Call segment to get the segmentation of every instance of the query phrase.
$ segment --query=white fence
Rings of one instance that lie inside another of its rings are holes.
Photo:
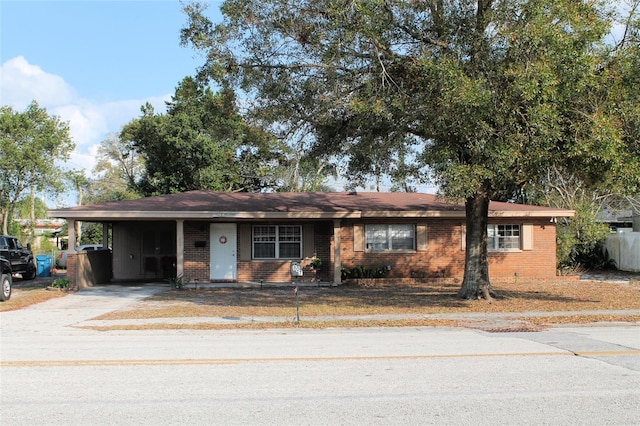
[[[618,269],[623,271],[640,272],[640,232],[621,232],[609,236],[606,241],[605,247],[608,253],[610,259],[614,260]]]

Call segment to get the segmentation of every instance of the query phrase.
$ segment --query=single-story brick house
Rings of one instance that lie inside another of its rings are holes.
[[[449,203],[434,195],[419,193],[227,193],[200,190],[175,194],[48,211],[49,217],[65,218],[69,223],[69,246],[74,247],[73,222],[78,221],[100,222],[111,237],[111,253],[90,253],[100,270],[107,280],[151,280],[178,276],[189,282],[291,282],[293,264],[299,264],[304,272],[301,280],[312,279],[341,284],[343,271],[356,267],[386,268],[389,277],[463,277],[465,256],[465,210],[463,205]],[[489,216],[489,250],[490,274],[491,278],[520,277],[550,278],[556,275],[556,218],[573,216],[574,211],[502,202],[491,202]],[[319,258],[323,264],[313,274],[310,265],[312,258]],[[76,267],[72,259],[76,253],[70,253],[70,271]]]

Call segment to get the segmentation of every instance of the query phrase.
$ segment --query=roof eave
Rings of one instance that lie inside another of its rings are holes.
[[[489,217],[530,217],[534,218],[565,217],[574,217],[576,212],[572,210],[558,209],[548,210],[524,211],[489,211]]]
[[[109,219],[120,220],[124,219],[137,220],[146,220],[150,219],[157,220],[174,220],[178,219],[193,220],[232,219],[333,219],[360,218],[360,212],[248,212],[222,211],[84,211],[50,210],[47,216],[71,219],[84,220],[88,221],[92,219],[100,220]]]
[[[465,218],[466,214],[465,210],[448,210],[444,211],[438,210],[422,210],[420,211],[366,211],[362,212],[362,218],[400,218],[404,217],[409,218]],[[575,212],[571,210],[561,210],[556,210],[500,211],[489,211],[488,218],[521,218],[525,217],[536,218],[561,217],[571,217],[575,216]]]
[[[127,219],[132,220],[173,220],[177,219],[192,220],[233,219],[296,219],[301,220],[326,219],[392,218],[465,218],[465,211],[460,210],[441,211],[437,210],[401,211],[362,211],[320,212],[245,212],[223,211],[96,211],[50,210],[46,214],[50,217],[90,221],[91,219],[100,220],[110,219],[117,220]],[[558,217],[575,217],[575,212],[571,210],[559,210],[511,211],[489,211],[489,218],[519,218],[528,217],[535,218]]]

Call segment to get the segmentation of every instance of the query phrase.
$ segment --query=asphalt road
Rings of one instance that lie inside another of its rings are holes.
[[[0,425],[120,425],[145,424],[298,425],[495,424],[624,425],[640,424],[640,326],[612,326],[557,328],[542,332],[516,333],[489,333],[477,330],[435,328],[291,329],[210,331],[184,330],[102,332],[76,327],[94,316],[134,302],[151,290],[143,288],[105,298],[81,293],[45,303],[43,307],[0,313]]]

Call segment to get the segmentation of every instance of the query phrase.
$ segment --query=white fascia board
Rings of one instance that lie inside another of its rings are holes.
[[[366,211],[362,212],[362,218],[466,218],[466,212],[461,210],[455,211],[433,211],[425,210],[423,211]],[[571,210],[541,210],[539,211],[490,211],[488,216],[491,218],[498,218],[502,217],[509,218],[520,218],[524,217],[535,218],[562,217],[571,217],[575,216],[575,212]]]
[[[519,217],[539,218],[560,217],[575,217],[575,211],[571,210],[557,209],[559,210],[551,210],[529,211],[489,211],[489,217],[491,218],[508,217],[506,218]]]
[[[335,219],[356,218],[360,218],[360,212],[244,212],[222,211],[118,211],[79,211],[57,210],[49,210],[46,214],[50,217],[90,221],[91,219],[100,220],[116,219],[145,220],[152,219],[157,220],[161,219],[166,220],[184,219],[189,220],[222,219]]]
[[[422,210],[420,211],[363,211],[361,216],[364,218],[438,218],[465,218],[465,211],[444,211]]]
[[[97,221],[110,219],[117,220],[127,219],[134,220],[171,220],[182,219],[189,220],[234,219],[296,219],[300,220],[327,219],[396,218],[465,218],[465,211],[367,211],[361,212],[357,211],[349,212],[244,212],[222,211],[88,211],[50,210],[46,213],[50,217],[90,221],[92,219]],[[570,210],[559,210],[521,211],[489,211],[489,218],[523,218],[574,217],[576,212]]]

